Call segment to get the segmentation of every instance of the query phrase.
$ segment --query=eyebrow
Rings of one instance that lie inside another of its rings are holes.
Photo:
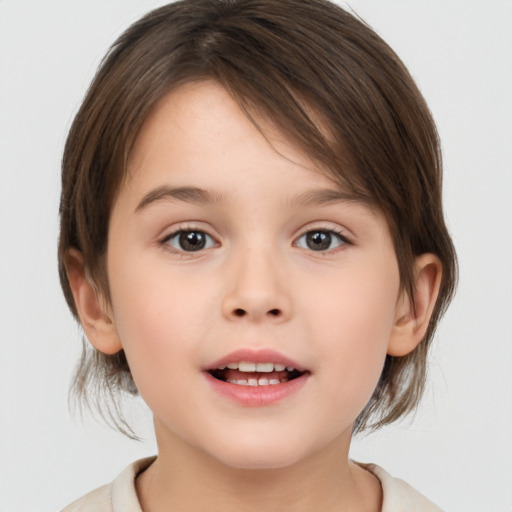
[[[323,206],[326,205],[339,202],[350,202],[362,204],[371,207],[375,207],[375,201],[368,195],[352,193],[336,189],[322,189],[318,190],[307,191],[291,199],[292,206],[297,207]]]
[[[177,187],[171,187],[166,185],[162,185],[150,191],[144,196],[135,209],[136,213],[146,209],[149,205],[166,200],[176,200],[190,203],[203,204],[213,204],[221,202],[223,196],[218,192],[191,186]],[[360,194],[351,193],[335,189],[321,189],[317,190],[307,191],[291,199],[290,203],[293,207],[298,208],[326,205],[339,202],[352,202],[362,204],[373,208],[375,204],[371,197]]]
[[[192,203],[208,204],[209,203],[217,203],[221,201],[221,196],[219,193],[196,187],[187,186],[183,187],[172,187],[165,185],[156,188],[147,193],[138,204],[135,210],[136,213],[143,210],[152,204],[166,200],[177,200]]]

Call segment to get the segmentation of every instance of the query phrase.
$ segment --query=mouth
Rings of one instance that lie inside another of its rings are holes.
[[[212,377],[220,381],[241,386],[261,387],[264,386],[276,386],[297,379],[308,372],[296,369],[292,366],[286,366],[280,363],[240,361],[220,365],[216,368],[207,370]]]

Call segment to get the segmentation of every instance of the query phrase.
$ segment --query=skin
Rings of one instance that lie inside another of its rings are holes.
[[[80,253],[69,251],[68,273],[84,330],[92,344],[105,354],[125,350],[138,390],[153,412],[159,452],[157,461],[137,479],[137,491],[144,511],[175,510],[274,510],[305,511],[380,510],[382,497],[379,481],[348,458],[353,422],[370,397],[378,381],[386,354],[403,355],[414,349],[424,335],[437,294],[441,272],[437,257],[425,254],[417,258],[416,309],[401,291],[397,261],[389,229],[382,214],[367,204],[352,201],[295,146],[263,119],[258,120],[265,137],[255,128],[224,89],[213,81],[185,84],[164,98],[145,122],[129,162],[129,176],[119,192],[110,219],[107,265],[112,302],[108,304],[87,277]],[[204,369],[227,354],[240,348],[276,350],[309,370],[306,384],[285,399],[262,407],[247,407],[219,395],[206,380]],[[208,234],[205,249],[187,252],[180,243],[179,229]],[[328,250],[308,245],[307,233],[332,233]],[[317,191],[341,192],[336,200],[322,201]],[[187,187],[188,193],[161,193],[165,190]],[[208,190],[208,197],[189,190]]]

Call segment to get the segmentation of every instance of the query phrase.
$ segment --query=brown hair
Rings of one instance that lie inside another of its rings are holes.
[[[422,393],[425,381],[427,352],[437,324],[453,294],[456,280],[456,255],[443,219],[441,158],[438,135],[426,103],[404,65],[384,41],[363,22],[327,0],[182,0],[152,11],[128,29],[113,45],[98,71],[75,118],[67,140],[62,166],[61,224],[59,246],[59,269],[62,288],[72,313],[77,315],[66,272],[65,257],[71,247],[81,251],[89,274],[106,298],[110,299],[105,261],[110,210],[124,178],[128,156],[143,122],[159,100],[172,89],[192,80],[214,79],[224,86],[256,125],[259,114],[267,116],[328,173],[356,195],[374,203],[385,214],[392,233],[403,287],[412,297],[414,256],[427,252],[437,254],[443,266],[441,290],[425,339],[412,353],[403,357],[387,356],[382,375],[373,396],[356,421],[356,432],[390,423],[414,409]],[[80,397],[87,399],[89,393],[106,392],[115,409],[102,409],[119,428],[125,428],[115,397],[118,390],[137,393],[123,350],[111,357],[90,348],[84,340],[84,349],[73,387]]]

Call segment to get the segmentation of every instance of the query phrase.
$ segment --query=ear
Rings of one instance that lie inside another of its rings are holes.
[[[398,301],[395,322],[388,347],[387,353],[392,356],[403,356],[413,351],[423,339],[427,330],[438,296],[441,282],[442,270],[442,265],[438,257],[433,254],[422,254],[415,259],[415,279],[413,284],[414,302],[406,289],[403,291]]]
[[[119,352],[122,348],[112,316],[110,309],[105,301],[101,296],[91,278],[87,275],[82,254],[74,248],[67,253],[65,261],[67,274],[77,311],[84,331],[91,344],[99,351],[106,354],[113,354]]]

